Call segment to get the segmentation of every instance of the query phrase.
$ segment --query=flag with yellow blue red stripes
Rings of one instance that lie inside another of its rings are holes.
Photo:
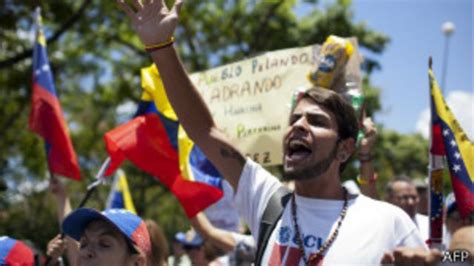
[[[463,219],[470,216],[474,218],[474,143],[471,141],[463,130],[446,103],[432,71],[429,69],[430,90],[431,98],[432,132],[432,138],[431,153],[434,155],[445,156],[447,160],[453,190],[456,200],[457,207]]]
[[[217,201],[223,196],[223,180],[217,170],[204,155],[197,145],[190,140],[181,126],[173,109],[167,98],[160,76],[155,66],[142,69],[142,81],[143,93],[134,119],[106,133],[104,137],[106,147],[111,159],[110,165],[105,173],[106,176],[111,175],[125,159],[131,160],[136,166],[155,177],[169,189],[177,198],[183,207],[187,216],[191,218]]]
[[[58,174],[76,180],[80,180],[80,172],[76,154],[69,136],[68,130],[59,101],[54,84],[53,77],[47,54],[46,45],[46,40],[43,31],[39,7],[36,12],[36,37],[33,54],[33,81],[32,104],[29,120],[29,125],[30,129],[42,137],[45,142],[46,151],[49,170],[54,174]]]

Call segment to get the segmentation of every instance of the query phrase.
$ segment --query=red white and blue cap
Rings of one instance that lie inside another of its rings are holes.
[[[151,254],[151,247],[149,234],[145,223],[141,218],[127,210],[123,209],[108,209],[102,212],[89,208],[79,208],[67,216],[62,223],[62,230],[67,235],[78,241],[89,223],[96,220],[103,220],[109,223],[125,236],[125,238],[146,254]]]
[[[0,265],[34,265],[34,256],[33,252],[27,245],[20,241],[6,236],[0,236]]]

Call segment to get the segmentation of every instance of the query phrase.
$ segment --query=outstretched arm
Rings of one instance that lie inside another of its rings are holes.
[[[65,250],[70,265],[76,265],[78,254],[79,249],[78,242],[68,236],[62,237],[57,236],[49,242],[48,246],[47,255],[53,258],[53,262],[58,260],[57,259]],[[58,208],[58,220],[61,225],[63,220],[72,210],[70,200],[68,196],[67,190],[65,185],[58,178],[53,176],[53,177],[50,181],[50,191],[55,197]]]
[[[235,239],[230,231],[223,230],[213,226],[202,211],[193,218],[189,220],[192,226],[201,236],[212,244],[227,252],[233,251],[236,245]]]
[[[49,188],[51,192],[55,198],[58,210],[58,220],[60,224],[61,224],[65,216],[66,216],[72,211],[70,202],[65,185],[58,178],[53,176],[50,181]]]
[[[189,78],[175,50],[171,45],[151,52],[153,60],[159,70],[168,98],[180,121],[189,136],[201,149],[219,171],[236,190],[241,172],[245,163],[244,157],[216,126],[208,108],[201,96]],[[132,20],[132,25],[145,46],[150,46],[165,43],[170,40],[177,26],[179,10],[182,4],[182,0],[177,0],[170,11],[166,6],[164,0],[146,1],[133,1],[135,10],[123,1],[119,0],[119,5]]]

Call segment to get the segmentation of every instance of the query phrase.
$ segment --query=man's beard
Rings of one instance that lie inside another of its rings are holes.
[[[336,142],[333,149],[327,157],[314,164],[298,170],[289,172],[284,171],[283,179],[287,181],[296,180],[306,180],[320,176],[323,173],[327,171],[336,156],[338,146]]]

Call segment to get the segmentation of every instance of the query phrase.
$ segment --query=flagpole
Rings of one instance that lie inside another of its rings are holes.
[[[34,15],[35,27],[35,36],[33,42],[33,46],[35,47],[39,32],[41,29],[40,21],[41,7],[37,6],[35,9]],[[49,176],[50,182],[52,182],[55,178],[55,177],[51,169],[50,164],[48,158],[48,150],[46,146],[46,141],[45,139],[44,148],[46,156],[46,160]],[[65,235],[64,234],[61,227],[61,224],[59,224],[60,238],[63,239]],[[48,257],[47,255],[46,260],[44,265],[49,265],[52,259],[49,255]],[[35,57],[36,53],[35,49],[33,49],[33,57]]]
[[[35,27],[35,37],[33,41],[33,47],[34,45],[35,47],[38,36],[38,35],[41,29],[41,18],[40,20],[41,12],[41,7],[39,6],[38,5],[35,9],[34,15]],[[44,148],[46,156],[46,159],[48,171],[50,182],[51,182],[56,178],[52,171],[49,161],[48,156],[48,150],[46,146],[46,139],[44,142]],[[59,224],[60,232],[61,230],[61,224]]]
[[[35,45],[38,37],[39,32],[41,29],[41,21],[40,17],[41,11],[41,7],[39,6],[38,5],[35,9],[34,15],[35,27],[35,37],[33,41],[33,46]],[[56,178],[55,177],[51,169],[51,167],[48,158],[48,150],[46,146],[46,141],[44,141],[45,143],[45,150],[47,166],[50,180],[54,180]]]
[[[443,209],[442,211],[443,203],[443,160],[442,156],[432,154],[433,138],[433,117],[431,117],[430,126],[429,165],[428,169],[429,183],[428,191],[430,196],[429,197],[429,235],[428,244],[430,248],[436,248],[440,250],[445,250],[442,242],[443,238]],[[430,77],[429,99],[432,99],[431,93],[433,84]],[[432,59],[430,55],[428,64],[430,72],[432,69]],[[434,205],[442,209],[433,209]],[[430,108],[433,108],[432,104]]]
[[[82,208],[85,205],[95,189],[101,184],[104,183],[104,174],[106,170],[109,166],[111,161],[110,157],[107,157],[107,158],[103,163],[100,168],[99,171],[96,176],[96,180],[87,186],[87,191],[85,195],[81,201],[78,207],[78,208]]]
[[[35,9],[34,13],[35,29],[35,37],[33,40],[33,47],[36,43],[36,39],[38,38],[39,31],[41,30],[40,17],[41,11],[41,7],[39,6],[38,5]],[[54,174],[53,174],[49,163],[48,156],[48,150],[45,142],[45,147],[46,158],[49,176],[49,179],[52,180],[55,178]]]

